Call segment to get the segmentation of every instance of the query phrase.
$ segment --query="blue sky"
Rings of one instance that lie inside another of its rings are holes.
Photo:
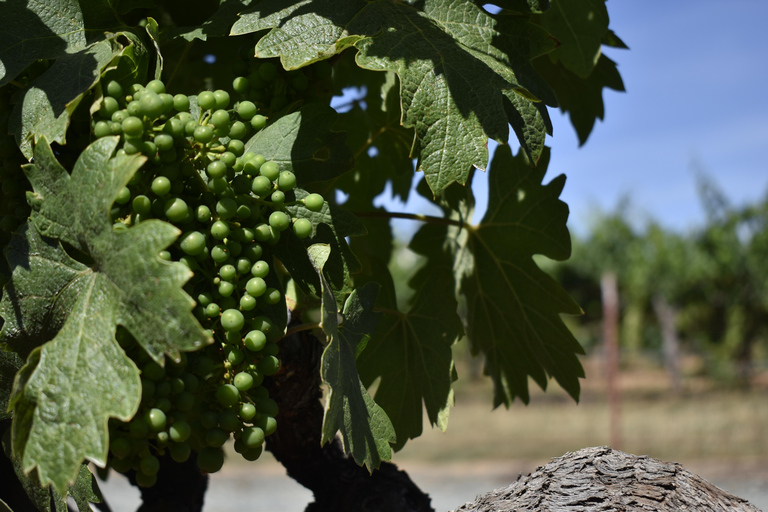
[[[650,216],[670,228],[682,231],[703,223],[705,219],[696,194],[696,172],[704,171],[714,178],[734,204],[758,200],[768,192],[768,42],[767,32],[768,2],[764,0],[711,0],[667,2],[656,0],[615,0],[607,2],[611,27],[625,42],[631,50],[606,49],[606,54],[617,62],[627,90],[626,94],[605,90],[606,120],[597,123],[587,143],[581,148],[567,117],[553,110],[554,136],[547,142],[552,148],[552,158],[545,182],[563,172],[568,177],[562,197],[570,206],[569,226],[575,233],[585,233],[596,210],[612,211],[623,196],[631,197],[633,217],[639,222]],[[389,209],[429,212],[429,205],[415,196],[405,205],[385,201]],[[485,176],[478,172],[474,184],[482,211],[486,193]],[[397,225],[409,233],[416,228],[403,221]]]

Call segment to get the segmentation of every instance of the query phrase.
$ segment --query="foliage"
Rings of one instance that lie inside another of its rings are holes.
[[[552,376],[577,400],[582,369],[576,357],[582,350],[559,316],[580,313],[579,307],[532,259],[536,253],[561,261],[571,254],[566,205],[558,199],[565,177],[543,183],[550,151],[544,145],[551,128],[547,106],[568,110],[583,142],[602,113],[602,88],[624,89],[614,63],[601,54],[601,45],[624,46],[609,29],[604,1],[563,2],[505,1],[493,12],[469,0],[284,1],[228,0],[198,10],[170,0],[127,2],[58,0],[8,3],[4,11],[15,23],[0,35],[0,111],[8,136],[0,142],[3,186],[0,339],[3,348],[2,413],[11,418],[10,443],[20,469],[64,495],[87,462],[125,467],[140,465],[141,485],[153,485],[157,455],[186,442],[172,426],[192,422],[191,443],[202,469],[217,471],[222,458],[210,432],[223,443],[234,430],[235,448],[250,460],[259,456],[264,435],[274,430],[274,401],[255,392],[239,399],[226,396],[240,375],[280,380],[275,355],[293,317],[325,339],[321,376],[328,388],[321,442],[328,443],[340,432],[347,452],[371,471],[422,431],[422,406],[431,424],[446,429],[456,376],[450,347],[465,333],[494,383],[494,406],[528,399],[528,376],[544,389]],[[394,283],[386,267],[394,247],[387,219],[400,214],[375,208],[372,201],[388,187],[405,198],[409,193],[414,161],[425,177],[418,191],[442,207],[443,217],[406,216],[425,223],[410,245],[427,261],[407,282],[413,293],[404,311],[398,308]],[[497,151],[489,170],[492,187],[489,212],[478,224],[470,224],[474,200],[468,187],[474,170],[488,168],[488,139],[506,144],[511,126],[521,147],[517,155],[505,145]],[[366,96],[340,115],[327,106],[332,96],[351,86],[362,87]],[[173,385],[184,390],[202,379],[191,409],[150,390]],[[242,409],[228,433],[222,415],[237,403],[257,406],[256,417]],[[262,282],[239,280],[256,263],[272,270]],[[266,346],[246,337],[243,321],[267,337]],[[218,399],[219,423],[198,432]],[[128,457],[114,444],[125,436],[137,439]],[[344,205],[335,204],[335,189],[351,195]],[[247,347],[252,347],[253,363],[241,361]],[[319,324],[307,320],[319,311]]]

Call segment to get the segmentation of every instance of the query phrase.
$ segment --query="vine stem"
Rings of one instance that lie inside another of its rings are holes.
[[[286,332],[285,337],[286,337],[301,331],[316,329],[321,327],[321,323],[313,323],[309,324],[300,324],[290,328]]]
[[[471,225],[463,221],[420,214],[415,214],[400,212],[377,211],[373,212],[354,212],[355,215],[359,217],[378,218],[398,218],[418,221],[436,224],[449,225],[461,227],[470,228]]]

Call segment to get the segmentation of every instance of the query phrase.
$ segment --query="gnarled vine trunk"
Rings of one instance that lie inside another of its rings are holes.
[[[458,508],[454,512],[604,512],[612,511],[633,512],[677,512],[685,510],[700,512],[761,512],[751,504],[720,489],[704,479],[688,471],[679,464],[667,462],[645,456],[636,456],[606,447],[594,447],[580,450],[555,459],[507,487],[492,491]]]

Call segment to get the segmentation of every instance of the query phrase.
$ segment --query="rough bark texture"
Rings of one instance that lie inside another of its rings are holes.
[[[686,510],[701,512],[761,512],[751,504],[720,489],[676,463],[670,463],[644,456],[636,456],[606,447],[594,447],[567,454],[552,461],[507,487],[492,491],[458,508],[454,512],[603,512],[611,511],[634,512],[676,512]]]
[[[323,347],[317,339],[306,332],[301,332],[280,340],[281,370],[270,383],[265,383],[279,406],[276,432],[267,438],[267,448],[285,468],[291,477],[314,493],[315,502],[308,505],[305,512],[433,512],[429,497],[418,488],[405,473],[392,464],[385,463],[371,475],[346,456],[337,441],[321,447],[320,442],[323,413],[319,368]]]

